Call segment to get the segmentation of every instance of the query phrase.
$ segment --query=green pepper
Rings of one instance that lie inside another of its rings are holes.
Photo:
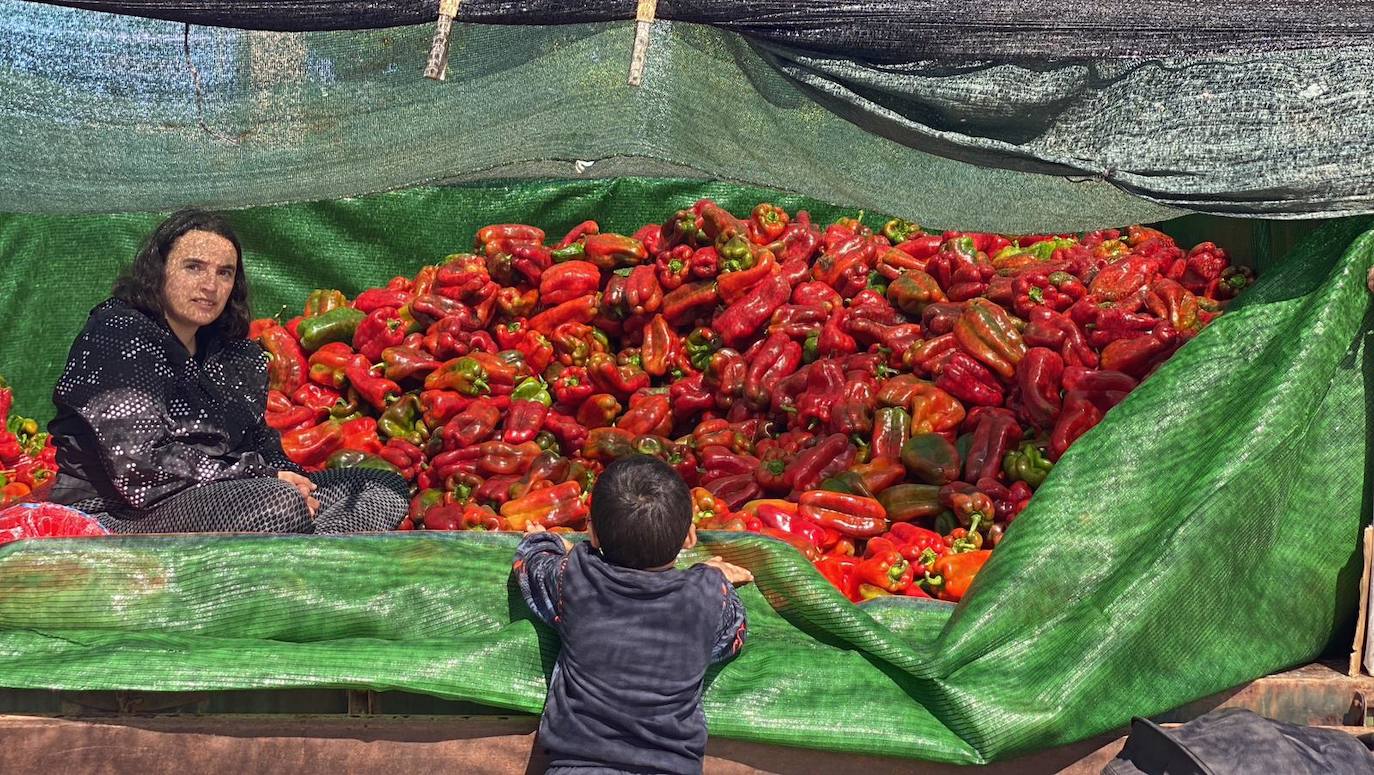
[[[865,484],[860,474],[853,471],[843,471],[821,482],[819,489],[867,497],[875,497]]]
[[[379,457],[362,451],[350,449],[341,449],[330,455],[326,462],[326,467],[331,469],[348,468],[355,468],[387,471],[395,473],[400,473],[393,465]]]
[[[741,271],[753,267],[756,262],[749,242],[746,236],[742,234],[736,234],[719,247],[721,258],[720,270],[724,272]]]
[[[881,233],[894,245],[904,242],[921,233],[922,229],[919,225],[900,218],[893,218],[885,223],[882,228]]]
[[[940,485],[946,484],[958,478],[960,471],[960,457],[954,445],[941,435],[933,433],[914,434],[902,448],[902,462],[917,479],[927,484]]]
[[[705,371],[712,355],[722,347],[722,341],[718,333],[711,329],[702,327],[698,327],[689,333],[684,342],[684,349],[693,368],[699,371]]]
[[[536,401],[546,406],[552,406],[553,400],[545,384],[539,377],[527,377],[517,385],[511,395],[511,401],[525,400]]]
[[[388,438],[399,438],[417,446],[424,446],[427,436],[425,427],[421,419],[422,413],[417,392],[409,392],[394,402],[381,414],[377,424],[378,430]]]
[[[877,498],[887,512],[889,518],[894,522],[906,522],[921,518],[936,516],[944,509],[939,500],[940,486],[931,484],[920,484],[905,483],[892,486],[878,493]]]
[[[1043,445],[1033,441],[1025,441],[1018,448],[1008,452],[1003,458],[1003,472],[1013,481],[1022,481],[1032,488],[1038,488],[1044,481],[1054,465],[1047,457]]]
[[[327,344],[334,342],[351,343],[358,326],[366,316],[361,311],[348,307],[338,307],[322,314],[302,320],[298,328],[302,348],[312,352]]]
[[[817,360],[819,356],[819,342],[820,332],[819,329],[809,332],[803,343],[802,354],[802,359],[803,363],[811,363]]]

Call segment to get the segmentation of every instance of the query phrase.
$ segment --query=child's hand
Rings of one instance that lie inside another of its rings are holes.
[[[754,581],[752,574],[746,569],[727,562],[718,556],[713,556],[703,564],[720,570],[731,584],[736,587]]]
[[[536,521],[529,521],[524,528],[524,535],[531,535],[531,534],[548,532],[544,526]],[[571,552],[575,546],[565,538],[560,537],[566,552]]]

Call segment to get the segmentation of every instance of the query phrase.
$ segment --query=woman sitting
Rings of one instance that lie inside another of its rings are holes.
[[[268,356],[246,337],[250,317],[247,285],[239,240],[221,216],[185,209],[160,224],[130,266],[115,283],[111,298],[96,306],[74,344],[52,399],[58,412],[48,427],[57,448],[58,475],[51,499],[94,515],[112,532],[237,532],[336,533],[388,530],[399,524],[408,506],[407,484],[398,474],[369,470],[332,470],[307,476],[282,451],[279,434],[264,423]]]

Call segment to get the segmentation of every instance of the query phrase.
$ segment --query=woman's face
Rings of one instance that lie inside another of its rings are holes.
[[[174,242],[165,262],[163,290],[164,313],[172,329],[192,332],[215,321],[223,311],[229,299],[234,283],[237,267],[237,256],[233,243],[218,234],[204,231],[188,231]]]

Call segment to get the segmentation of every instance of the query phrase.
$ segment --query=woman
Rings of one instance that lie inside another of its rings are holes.
[[[93,514],[112,532],[180,532],[225,531],[331,533],[392,529],[400,522],[407,508],[407,485],[400,476],[380,471],[334,470],[307,476],[283,454],[278,433],[264,423],[268,357],[257,344],[246,339],[250,314],[240,243],[222,217],[187,209],[165,219],[115,284],[111,297],[94,309],[74,345],[53,397],[58,412],[49,427],[56,445],[59,472],[51,499]]]

